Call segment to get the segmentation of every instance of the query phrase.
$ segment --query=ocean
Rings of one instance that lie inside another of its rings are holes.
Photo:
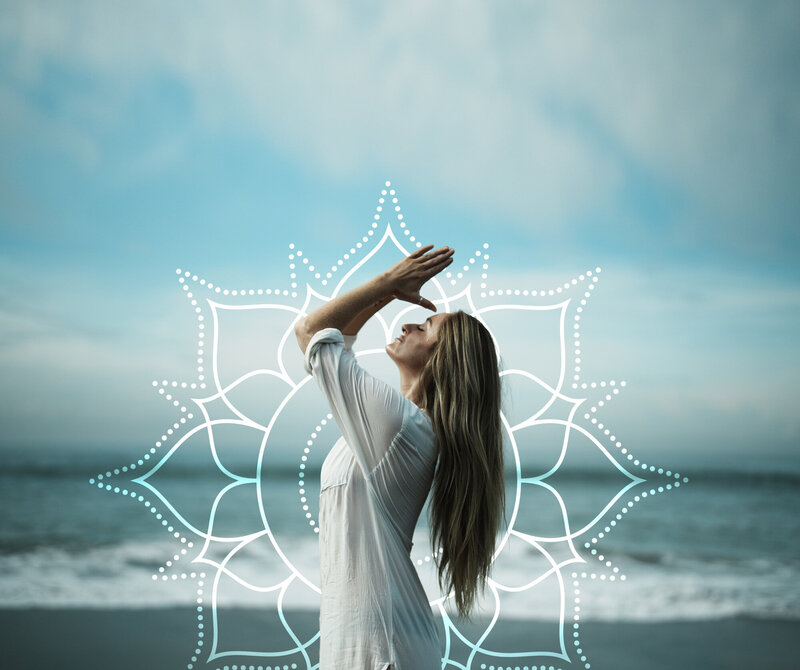
[[[567,583],[573,572],[588,574],[581,587],[581,616],[584,621],[653,621],[727,618],[733,616],[800,619],[800,471],[764,466],[757,469],[710,467],[706,465],[680,472],[690,480],[673,489],[638,499],[604,537],[586,548],[583,544],[603,530],[634,497],[669,480],[655,477],[626,491],[575,545],[579,559],[561,569]],[[150,489],[130,481],[148,471],[149,467],[107,478],[120,492],[99,487],[97,477],[130,462],[116,455],[74,450],[40,453],[5,451],[0,483],[3,520],[0,529],[0,598],[4,608],[155,608],[191,604],[194,591],[191,574],[215,575],[209,563],[193,562],[203,540],[185,528]],[[296,469],[279,469],[263,474],[262,501],[276,542],[311,580],[315,579],[316,532],[301,510],[299,487],[304,485],[311,518],[316,518],[319,473],[309,468],[300,481]],[[220,472],[201,464],[182,464],[156,474],[153,480],[182,517],[197,528],[208,521],[211,500],[226,482]],[[557,490],[565,502],[572,529],[591,520],[612,498],[620,481],[611,471],[587,470],[558,473]],[[215,534],[242,535],[260,529],[254,483],[227,497],[217,510]],[[519,585],[535,579],[542,559],[533,548],[522,552],[518,539],[493,576],[499,583]],[[533,619],[552,617],[557,588],[531,588],[504,608],[504,616]],[[240,560],[239,568],[269,584],[281,578],[270,548],[262,543]],[[516,529],[544,528],[543,521],[555,509],[541,495],[547,491],[536,486],[539,497],[521,501],[515,520]],[[433,566],[422,558],[429,555],[426,505],[420,518],[412,551],[427,589],[433,582]],[[258,606],[260,595],[242,587],[225,593],[225,606]],[[137,496],[150,500],[182,537],[180,542]],[[291,606],[318,608],[318,596],[310,589]],[[506,493],[511,511],[518,490],[512,472]]]

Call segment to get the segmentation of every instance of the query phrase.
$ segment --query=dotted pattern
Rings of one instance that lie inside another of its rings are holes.
[[[545,665],[547,664],[537,665],[538,664],[520,666],[518,665],[513,666],[489,665],[482,663],[480,667],[481,669],[490,670],[563,670],[562,668],[552,665]]]
[[[168,429],[141,459],[126,466],[98,474],[89,479],[89,484],[105,490],[135,499],[142,503],[171,534],[182,543],[186,545],[181,551],[159,568],[159,573],[164,573],[166,568],[170,567],[187,553],[187,548],[193,548],[193,543],[179,533],[167,520],[154,503],[134,491],[107,483],[109,478],[130,472],[134,472],[137,468],[144,465],[168,440],[177,430],[189,420],[193,419],[194,415],[190,412],[166,390],[170,385],[166,379],[160,383],[156,381],[152,382],[153,386],[158,387],[158,393],[175,406],[180,408],[180,412],[184,415]],[[182,382],[181,386],[187,389],[187,382]],[[178,383],[173,381],[170,386],[177,387]],[[190,388],[196,388],[197,384],[191,384]],[[159,575],[154,574],[152,579],[157,579]],[[163,574],[162,578],[166,580],[167,576]],[[177,575],[173,575],[172,579],[177,579]]]
[[[594,556],[607,567],[611,567],[613,563],[600,554],[599,555],[597,548],[592,546],[605,537],[611,530],[635,504],[648,497],[680,487],[681,483],[689,483],[689,477],[681,477],[680,473],[668,471],[664,471],[662,467],[657,469],[642,462],[641,467],[646,470],[675,478],[671,482],[664,485],[651,488],[648,493],[646,489],[626,503],[616,514],[615,518],[611,519],[606,527],[594,537],[584,544],[585,548],[590,549],[590,554]],[[606,580],[606,574],[589,573],[588,578]],[[613,567],[613,574],[608,576],[609,581],[615,581],[619,568]],[[626,579],[625,575],[618,575],[621,582]],[[583,577],[588,576],[584,572]]]
[[[152,580],[157,581],[160,577],[162,581],[194,579],[198,578],[198,573],[192,572],[188,573],[184,572],[167,575],[165,570],[171,567],[183,557],[194,544],[174,528],[152,502],[136,492],[107,483],[109,478],[129,472],[144,464],[145,459],[149,459],[150,454],[145,454],[144,458],[127,466],[98,474],[88,480],[90,485],[137,500],[143,504],[172,536],[185,546],[152,575]],[[199,573],[201,579],[198,583],[198,639],[195,654],[187,666],[189,670],[193,669],[193,663],[197,661],[197,655],[201,653],[203,642],[202,585],[205,573]]]
[[[198,323],[197,362],[197,368],[199,384],[190,383],[189,388],[206,388],[204,363],[205,349],[205,318],[196,297],[190,289],[188,281],[194,282],[214,293],[229,296],[256,296],[270,295],[287,297],[291,294],[288,289],[269,288],[247,289],[230,289],[221,287],[188,271],[177,268],[176,272],[179,282],[195,312]],[[292,290],[291,297],[297,297],[297,290]],[[181,388],[187,388],[187,383],[181,382]],[[290,261],[294,259],[294,254],[290,253],[289,257]],[[292,288],[296,289],[297,283],[292,281]],[[171,386],[176,387],[179,383],[172,381]],[[294,263],[290,263],[290,269],[294,270]],[[163,380],[162,385],[167,386],[167,381]],[[294,244],[290,244],[290,248],[294,249]],[[153,386],[157,386],[157,382],[153,382]],[[292,277],[297,276],[292,272]]]
[[[579,275],[577,279],[573,278],[570,283],[565,284],[563,288],[569,288],[570,285],[576,285],[578,281],[582,282],[588,277],[589,283],[573,318],[573,324],[574,356],[575,356],[573,382],[572,387],[577,389],[577,384],[580,379],[581,364],[580,333],[580,320],[583,310],[591,296],[598,280],[597,274],[593,275],[591,269],[583,275]],[[596,267],[595,272],[599,274],[602,268]],[[560,292],[563,287],[557,287],[556,292]],[[551,289],[548,295],[554,295]],[[601,386],[606,385],[601,382]],[[623,387],[626,382],[622,382]],[[594,383],[590,385],[594,388]],[[587,388],[584,384],[583,388]]]
[[[323,285],[327,285],[328,281],[346,262],[357,256],[359,252],[374,234],[379,225],[387,198],[391,200],[390,211],[394,212],[397,223],[403,235],[418,248],[423,245],[410,232],[399,205],[396,190],[391,188],[391,181],[385,181],[385,188],[381,190],[381,196],[378,201],[372,223],[365,236],[338,259],[326,273],[324,279],[321,273],[300,250],[294,251],[295,245],[290,243],[289,265],[292,291],[292,296],[296,297],[297,281],[297,262],[304,264],[308,272]],[[476,258],[483,261],[481,279],[481,288],[485,290],[486,284],[489,256],[486,251],[489,247],[488,243],[483,243],[484,251],[475,251],[475,257],[470,258],[467,264],[454,276],[452,271],[445,271],[445,277],[450,280],[450,285],[455,285],[458,279],[462,279],[476,262]],[[288,296],[288,291],[283,293]],[[484,298],[486,293],[481,293]]]
[[[667,484],[645,490],[623,505],[602,531],[585,543],[584,548],[588,549],[591,556],[597,559],[604,568],[611,568],[611,574],[591,572],[572,573],[574,592],[573,619],[573,642],[576,648],[576,652],[587,670],[591,667],[580,647],[579,627],[580,623],[580,583],[577,578],[606,581],[626,580],[626,576],[619,573],[619,569],[598,550],[597,543],[611,532],[611,531],[629,510],[642,499],[680,487],[681,483],[689,483],[689,477],[682,477],[679,473],[666,470],[634,460],[643,469],[673,479]]]
[[[194,544],[174,528],[152,502],[134,491],[130,491],[126,488],[121,488],[110,483],[103,482],[114,475],[134,470],[137,464],[134,464],[96,475],[88,480],[90,485],[95,485],[99,488],[137,500],[143,504],[166,529],[176,539],[187,546],[181,550],[180,555],[186,555],[186,548],[192,548]],[[173,561],[179,560],[180,556],[177,555],[173,557]],[[173,563],[169,561],[165,565],[169,568]],[[157,579],[158,575],[154,574],[152,579]],[[140,465],[144,462],[139,459],[138,464]],[[173,574],[172,578],[177,580],[177,576]],[[166,574],[161,579],[167,580]],[[163,572],[163,567],[158,571]],[[184,574],[181,578],[185,578]]]
[[[643,471],[664,476],[671,479],[666,483],[643,491],[624,504],[603,529],[583,545],[600,564],[604,572],[572,572],[574,591],[573,618],[573,644],[577,655],[586,670],[591,668],[580,642],[579,630],[580,620],[580,583],[577,578],[606,581],[625,581],[626,577],[599,549],[597,543],[608,534],[625,515],[642,499],[677,488],[683,483],[688,483],[689,479],[677,473],[645,463],[634,457],[598,418],[598,411],[620,393],[620,389],[626,387],[626,381],[581,381],[581,356],[580,323],[583,312],[597,285],[602,268],[598,267],[593,271],[589,270],[556,287],[549,289],[495,289],[481,292],[481,297],[508,296],[553,296],[563,293],[580,284],[587,284],[573,316],[573,328],[574,360],[572,389],[607,389],[607,393],[584,413],[583,418],[591,423],[625,458]],[[563,670],[553,665],[539,665],[511,666],[482,664],[481,668],[492,670]],[[488,254],[483,254],[484,271],[488,269]],[[478,258],[482,252],[476,252]]]
[[[333,415],[329,412],[315,428],[310,435],[299,466],[298,479],[300,503],[310,526],[312,527],[314,532],[318,534],[319,532],[318,520],[311,519],[312,515],[309,511],[308,501],[306,497],[305,480],[304,481],[306,463],[314,441],[327,423],[333,419]]]
[[[187,297],[195,308],[195,313],[200,314],[201,310],[189,289],[189,285],[185,283],[188,280],[199,284],[217,294],[235,296],[273,295],[280,296],[289,296],[290,292],[286,289],[270,288],[246,289],[231,289],[223,288],[193,274],[189,271],[184,271],[179,268],[175,270],[179,276],[178,281],[187,293]],[[297,297],[297,293],[293,292],[291,297]],[[292,243],[289,248],[295,248]],[[197,319],[202,322],[202,318]]]
[[[452,271],[445,271],[445,277],[450,280],[450,284],[454,285],[473,267],[477,259],[482,261],[482,266],[481,281],[480,285],[481,289],[486,289],[486,282],[487,276],[489,255],[487,251],[489,247],[489,243],[484,243],[483,246],[484,251],[476,250],[474,256],[469,259],[468,263],[464,265],[461,272],[456,273],[455,278]],[[486,298],[486,292],[482,291],[481,296]]]
[[[575,651],[579,656],[580,660],[584,665],[587,670],[592,666],[587,660],[580,645],[579,632],[580,608],[580,583],[576,580],[577,573],[572,572],[574,592],[573,593],[574,600],[573,611],[573,643],[575,647]],[[583,573],[584,578],[587,573]]]
[[[297,288],[296,275],[297,263],[299,262],[306,266],[308,272],[323,285],[327,285],[328,281],[333,278],[335,273],[348,261],[357,257],[360,251],[374,234],[379,225],[387,198],[391,200],[388,211],[394,211],[396,220],[402,233],[419,248],[423,245],[410,233],[399,205],[396,190],[391,188],[391,181],[385,181],[385,188],[381,192],[371,226],[359,242],[333,264],[323,277],[321,273],[300,250],[292,251],[289,255],[289,266],[292,290]],[[290,244],[290,250],[294,250],[296,245]],[[295,298],[298,294],[294,291],[291,295]]]
[[[554,296],[560,294],[581,282],[588,280],[590,282],[584,295],[580,302],[582,308],[576,309],[579,313],[583,311],[582,307],[586,305],[587,300],[591,297],[594,287],[598,280],[597,274],[601,273],[601,268],[597,267],[594,272],[590,270],[567,282],[554,288],[548,289],[522,289],[518,288],[508,289],[492,289],[481,293],[481,297],[508,296]],[[488,254],[484,254],[484,260],[488,260]],[[478,251],[475,255],[480,256],[482,252]],[[488,269],[488,264],[484,264],[484,269]],[[488,244],[483,244],[484,248],[488,248]],[[581,320],[576,316],[575,322]],[[480,285],[483,289],[484,284]]]
[[[198,582],[197,597],[196,601],[197,605],[196,609],[197,613],[198,631],[196,647],[190,661],[187,665],[187,670],[193,670],[194,665],[198,660],[199,655],[202,653],[202,648],[204,644],[204,635],[205,637],[204,626],[203,588],[206,573],[200,573],[201,580]]]
[[[308,458],[315,441],[329,421],[333,421],[333,415],[329,412],[319,423],[309,435],[304,452],[300,460],[298,475],[298,493],[303,512],[314,532],[318,534],[319,532],[318,520],[314,520],[309,509],[308,500],[306,496],[305,481],[305,469]],[[416,561],[417,565],[422,565],[427,562],[429,562],[438,555],[436,551]]]
[[[198,323],[197,365],[199,388],[206,389],[204,360],[205,352],[205,318],[197,299],[191,290],[188,282],[192,282],[216,294],[227,296],[269,296],[298,297],[297,269],[298,263],[305,265],[308,272],[323,285],[327,285],[329,279],[348,261],[357,257],[364,246],[375,233],[380,221],[387,198],[391,200],[396,219],[403,234],[419,248],[423,245],[410,233],[399,205],[395,189],[389,188],[392,182],[386,181],[377,205],[371,226],[359,242],[333,264],[323,279],[322,274],[293,243],[289,244],[288,264],[291,282],[291,290],[276,288],[236,289],[223,288],[187,270],[175,269],[180,285],[195,312]],[[195,389],[198,385],[193,383],[189,387]],[[179,384],[173,381],[171,386],[175,387]],[[164,380],[161,385],[167,386],[168,382]],[[187,388],[185,381],[180,387]],[[158,382],[152,382],[155,387]]]
[[[293,243],[289,245],[288,261],[291,288],[230,289],[221,287],[188,271],[176,269],[178,280],[196,315],[198,327],[197,352],[197,382],[153,381],[152,385],[163,398],[180,411],[180,417],[139,461],[89,478],[90,485],[139,500],[158,522],[185,546],[152,575],[153,580],[198,579],[198,572],[168,574],[194,544],[176,531],[154,504],[143,496],[109,482],[110,477],[134,471],[143,465],[183,426],[195,417],[173,395],[176,389],[205,389],[205,319],[194,293],[202,288],[223,296],[253,296],[298,297],[298,270],[301,265],[324,286],[346,265],[355,264],[379,226],[382,216],[393,217],[402,234],[419,249],[422,245],[410,232],[400,208],[396,191],[387,180],[377,204],[371,225],[366,234],[325,272],[315,267]],[[605,389],[606,393],[582,415],[628,460],[643,471],[665,476],[669,480],[662,485],[642,491],[619,509],[603,530],[584,544],[590,556],[600,563],[598,572],[572,572],[574,591],[573,618],[573,642],[577,656],[587,670],[591,667],[580,645],[580,579],[623,581],[627,578],[602,552],[598,544],[636,503],[647,497],[668,491],[688,482],[688,477],[641,462],[634,457],[598,418],[601,409],[627,385],[625,381],[581,381],[581,357],[580,324],[582,314],[596,287],[601,269],[588,270],[561,285],[548,289],[487,289],[489,261],[488,243],[484,243],[458,272],[448,270],[444,275],[452,286],[471,272],[481,271],[481,297],[510,296],[556,296],[576,287],[583,292],[573,316],[572,340],[574,346],[573,389]],[[319,533],[318,521],[309,510],[305,484],[306,465],[315,441],[334,417],[329,412],[310,433],[298,467],[298,491],[299,501],[309,525],[315,533]],[[198,630],[197,644],[186,670],[192,670],[202,651],[204,639],[203,589],[205,573],[199,573],[197,594]],[[279,665],[260,665],[238,664],[218,666],[217,670],[286,670],[298,668],[296,663]],[[563,670],[553,665],[502,666],[481,664],[481,669],[498,670]],[[418,567],[431,562],[439,554],[435,552],[415,561]],[[388,220],[385,231],[390,232]]]
[[[142,458],[128,465],[98,474],[88,480],[90,485],[134,499],[141,503],[168,532],[184,546],[160,567],[151,577],[155,581],[182,580],[198,578],[198,572],[185,572],[166,574],[167,569],[171,568],[187,554],[188,549],[193,548],[194,544],[174,528],[151,500],[124,487],[117,486],[107,482],[111,477],[134,472],[148,461],[171,437],[182,426],[195,416],[169,392],[169,388],[205,388],[205,383],[192,383],[163,380],[159,383],[155,379],[151,385],[158,389],[159,395],[179,409],[182,416],[162,435]],[[202,650],[204,634],[202,598],[205,573],[199,573],[199,577],[197,594],[198,612],[198,638],[196,648],[187,668],[191,670]],[[202,349],[197,353],[202,356]],[[202,358],[197,361],[202,365]],[[204,328],[202,322],[199,327]],[[202,314],[198,317],[202,320]]]

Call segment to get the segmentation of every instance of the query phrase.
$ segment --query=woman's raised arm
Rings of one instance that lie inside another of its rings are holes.
[[[342,332],[345,335],[356,335],[364,324],[379,310],[394,299],[393,294],[376,301],[371,305],[360,312],[345,328]]]
[[[419,305],[436,312],[436,306],[429,300],[420,296],[419,290],[424,283],[440,272],[452,262],[453,249],[446,246],[431,252],[432,245],[427,245],[414,251],[386,271],[366,283],[336,297],[322,305],[295,324],[295,333],[301,350],[305,353],[309,341],[316,332],[325,328],[334,328],[343,333],[355,322],[359,329],[363,323],[358,323],[364,312],[370,309],[378,310],[381,302],[393,297]]]

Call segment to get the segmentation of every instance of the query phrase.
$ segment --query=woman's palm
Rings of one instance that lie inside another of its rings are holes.
[[[454,250],[448,247],[443,247],[435,251],[430,251],[431,244],[416,250],[389,269],[387,273],[390,278],[393,294],[395,298],[418,304],[434,311],[437,311],[432,302],[420,296],[420,288],[429,280],[449,265],[453,260]]]

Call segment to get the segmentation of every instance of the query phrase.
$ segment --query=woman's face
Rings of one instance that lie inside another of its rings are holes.
[[[428,318],[425,322],[404,324],[401,329],[403,334],[384,347],[386,351],[399,367],[404,367],[414,372],[420,372],[428,359],[437,341],[439,330],[444,319],[448,317],[447,313],[437,313]]]

